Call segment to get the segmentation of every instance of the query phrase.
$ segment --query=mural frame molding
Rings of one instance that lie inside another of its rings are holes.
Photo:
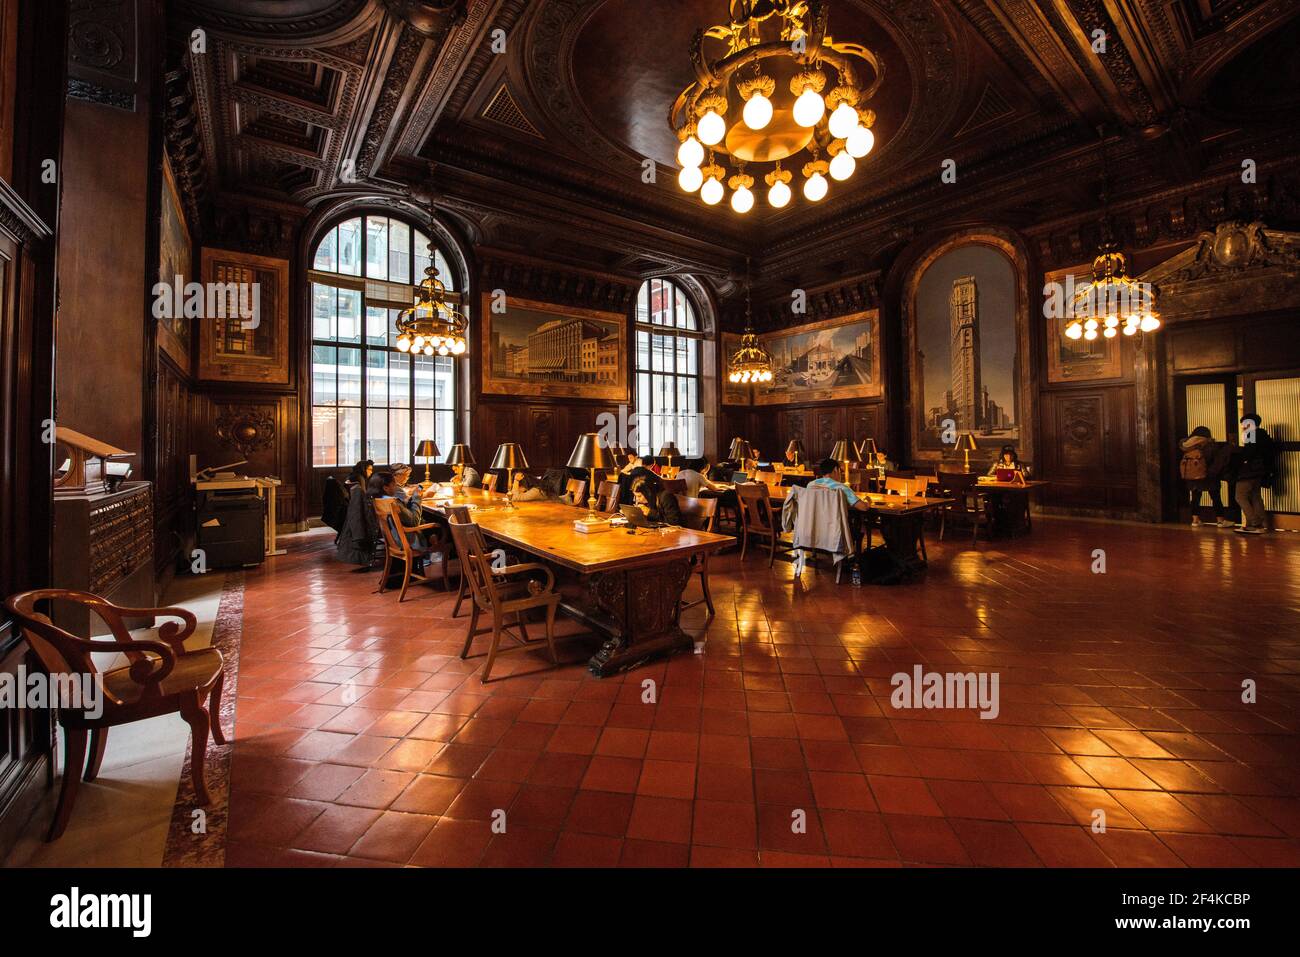
[[[916,297],[922,277],[935,262],[948,253],[967,245],[981,245],[995,249],[1008,259],[1014,273],[1016,291],[1015,324],[1019,371],[1015,388],[1020,419],[1020,438],[1017,448],[1021,461],[1036,465],[1036,407],[1035,358],[1032,346],[1030,280],[1031,268],[1030,256],[1022,237],[1013,231],[997,227],[983,226],[964,229],[928,245],[907,269],[900,297],[900,304],[908,380],[904,396],[905,438],[913,464],[937,464],[946,460],[945,452],[920,448],[925,404],[923,396],[916,396],[917,383],[921,381],[918,362]]]

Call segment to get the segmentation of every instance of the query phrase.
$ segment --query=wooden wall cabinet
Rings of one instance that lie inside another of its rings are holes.
[[[150,607],[156,604],[153,553],[154,529],[152,486],[145,481],[126,484],[116,492],[56,499],[54,513],[54,565],[53,586],[92,592],[116,604],[132,607]],[[81,606],[56,602],[53,619],[61,627],[83,638],[102,626]]]

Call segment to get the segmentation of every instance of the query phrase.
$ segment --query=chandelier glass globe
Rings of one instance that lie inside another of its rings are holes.
[[[744,214],[750,211],[754,204],[754,196],[751,190],[747,187],[741,186],[733,192],[731,200],[731,205],[734,211],[740,214]]]
[[[844,139],[848,137],[858,125],[859,118],[857,110],[846,102],[841,102],[832,113],[829,122],[829,131],[833,138]]]
[[[677,154],[678,163],[684,168],[699,168],[705,156],[704,148],[696,137],[691,135],[680,144]]]
[[[828,189],[828,183],[824,176],[820,173],[815,173],[805,181],[803,190],[805,197],[810,201],[815,202],[819,201],[826,196]]]
[[[844,150],[831,159],[829,171],[831,177],[839,181],[845,180],[852,176],[856,165],[855,159]]]
[[[698,191],[702,185],[704,179],[703,174],[698,166],[692,166],[688,167],[684,167],[679,174],[678,179],[679,185],[685,192],[692,193]]]
[[[747,100],[742,116],[746,126],[753,130],[761,130],[768,126],[773,116],[773,107],[770,99],[761,93],[756,93]]]
[[[719,179],[715,178],[710,178],[703,185],[700,192],[701,198],[707,205],[715,205],[720,202],[724,194],[724,189]]]
[[[825,104],[821,95],[815,90],[810,87],[804,90],[796,100],[793,109],[793,116],[797,124],[803,127],[811,127],[816,125],[821,119],[825,112]]]
[[[768,202],[774,208],[783,208],[789,203],[792,196],[792,192],[787,184],[781,181],[778,181],[770,187],[768,194]]]
[[[847,153],[855,158],[860,159],[868,155],[874,146],[875,136],[869,128],[859,125],[847,136],[845,148]]]
[[[710,108],[699,121],[697,131],[700,142],[705,145],[713,146],[721,142],[726,132],[726,123],[717,111]]]

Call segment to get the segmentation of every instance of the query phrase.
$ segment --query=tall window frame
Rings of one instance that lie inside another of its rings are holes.
[[[414,461],[419,441],[433,439],[444,457],[453,443],[460,402],[460,366],[455,357],[413,356],[396,349],[396,317],[415,301],[416,287],[428,263],[429,232],[415,220],[385,211],[350,211],[321,230],[312,246],[307,278],[311,317],[311,451],[313,468],[339,468],[367,458],[383,464]],[[434,263],[447,290],[446,301],[459,307],[465,299],[445,249],[434,240]]]
[[[709,337],[702,323],[700,311],[683,286],[667,278],[655,278],[644,281],[637,294],[634,318],[634,371],[639,427],[637,431],[637,452],[642,455],[656,455],[666,441],[673,441],[684,458],[704,455],[705,431],[705,344]]]

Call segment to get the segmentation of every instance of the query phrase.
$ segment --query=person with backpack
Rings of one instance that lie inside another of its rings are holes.
[[[1276,472],[1276,448],[1273,439],[1262,426],[1260,417],[1254,413],[1243,416],[1240,421],[1242,444],[1233,457],[1235,477],[1235,499],[1242,511],[1242,526],[1234,530],[1241,534],[1262,534],[1267,531],[1267,513],[1263,505],[1261,488],[1272,488]]]
[[[1191,526],[1199,528],[1202,524],[1198,511],[1203,493],[1209,495],[1216,525],[1220,527],[1229,527],[1233,524],[1226,516],[1219,488],[1231,453],[1230,445],[1214,441],[1208,426],[1198,426],[1180,444],[1179,473],[1188,490],[1192,514]]]

